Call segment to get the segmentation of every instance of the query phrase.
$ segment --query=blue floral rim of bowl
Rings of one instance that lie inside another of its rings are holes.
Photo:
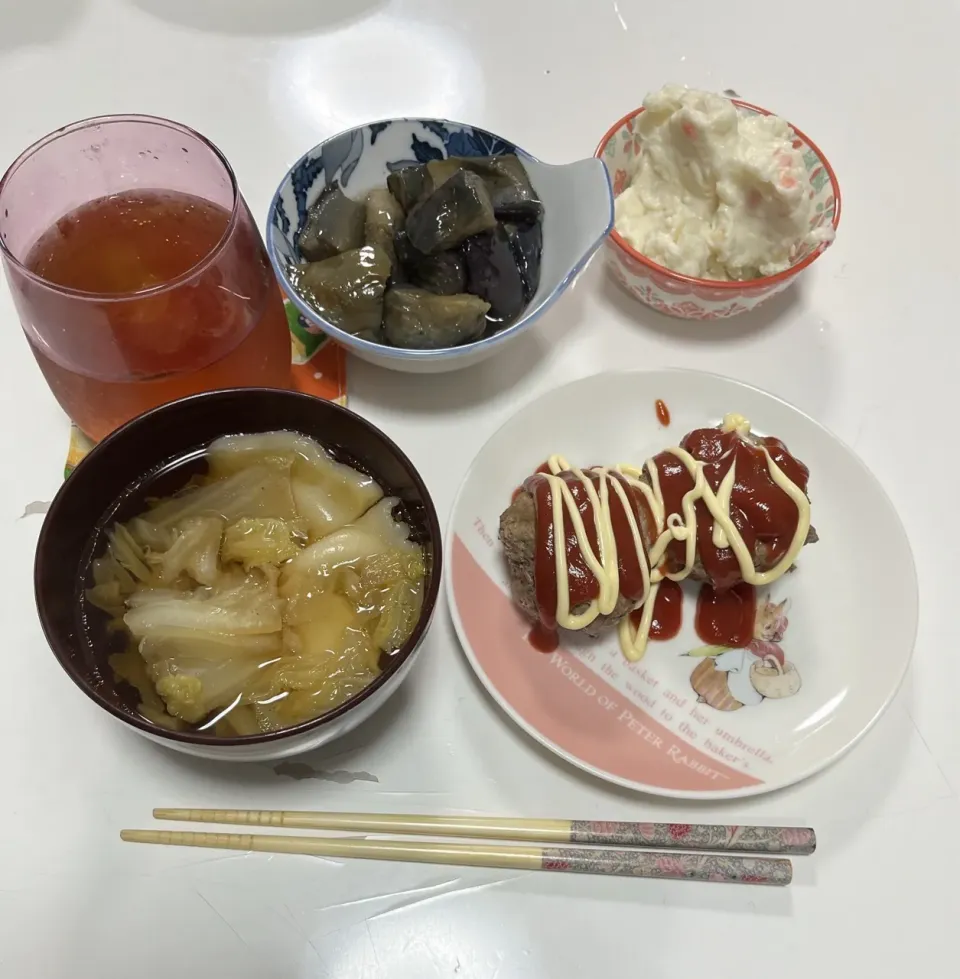
[[[450,120],[405,117],[374,122],[342,131],[309,150],[289,169],[271,200],[266,238],[267,248],[273,268],[308,332],[325,332],[348,348],[405,360],[452,358],[503,343],[548,310],[592,258],[613,226],[613,196],[608,173],[609,215],[604,230],[548,294],[534,298],[519,320],[493,335],[461,346],[424,350],[413,350],[365,340],[338,328],[321,317],[293,288],[286,271],[291,264],[301,261],[295,241],[306,219],[307,209],[320,193],[311,193],[318,184],[326,186],[335,181],[353,196],[384,185],[387,172],[451,156],[485,156],[515,153],[523,160],[541,167],[550,167],[514,144],[486,130]]]

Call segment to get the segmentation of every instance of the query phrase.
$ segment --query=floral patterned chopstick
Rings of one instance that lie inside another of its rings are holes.
[[[522,845],[442,843],[400,840],[368,840],[348,838],[142,830],[123,830],[120,838],[128,842],[334,857],[527,870],[786,886],[793,879],[790,859],[722,854],[702,854],[574,847],[546,847]]]
[[[254,810],[154,809],[156,819],[279,828],[349,831],[383,834],[403,834],[550,843],[711,851],[792,855],[809,855],[816,849],[816,836],[812,828],[761,826],[740,826],[490,817]]]

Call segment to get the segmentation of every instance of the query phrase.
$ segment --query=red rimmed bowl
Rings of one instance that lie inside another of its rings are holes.
[[[743,281],[722,281],[697,278],[681,274],[656,263],[628,244],[614,227],[606,242],[607,261],[615,277],[633,297],[662,313],[685,319],[706,320],[725,319],[755,308],[790,285],[830,244],[822,243],[799,254],[791,267],[775,275]],[[811,198],[816,204],[811,229],[831,223],[836,231],[841,214],[841,197],[836,175],[823,153],[803,132],[791,125],[794,136],[793,146],[802,153]],[[595,154],[608,168],[616,197],[626,187],[632,162],[641,152],[641,139],[635,131],[636,118],[644,111],[642,106],[617,121],[602,138]],[[770,111],[737,99],[731,99],[740,113],[770,115]]]

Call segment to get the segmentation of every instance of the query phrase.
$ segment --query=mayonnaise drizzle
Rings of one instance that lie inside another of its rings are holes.
[[[714,493],[706,479],[703,463],[679,446],[666,449],[685,466],[695,485],[683,496],[680,513],[666,514],[657,466],[651,457],[641,469],[626,463],[584,471],[571,466],[562,456],[554,455],[548,461],[549,473],[540,474],[550,482],[557,589],[557,624],[564,629],[579,630],[592,623],[599,615],[610,615],[619,598],[619,572],[616,543],[610,510],[610,487],[618,494],[628,519],[643,578],[644,595],[634,608],[644,607],[641,622],[635,627],[628,614],[619,622],[618,635],[622,653],[630,661],[640,660],[646,651],[659,582],[666,576],[678,582],[689,576],[696,562],[697,534],[696,503],[702,500],[713,520],[711,539],[717,549],[731,548],[738,562],[743,581],[756,586],[768,585],[790,570],[805,542],[810,526],[810,506],[804,491],[788,478],[763,446],[759,446],[764,453],[770,478],[798,508],[798,523],[790,546],[776,565],[763,573],[756,570],[753,555],[730,516],[731,497],[736,481],[736,459]],[[569,608],[569,581],[565,541],[564,511],[568,517],[587,566],[597,579],[600,594],[576,615]],[[647,555],[634,512],[621,483],[610,475],[613,470],[644,495],[655,525],[657,537]],[[581,483],[593,508],[599,553],[594,552],[572,492],[559,474],[568,471]],[[659,568],[668,547],[674,541],[684,542],[684,568],[668,575]],[[750,434],[751,424],[743,415],[727,414],[720,429],[744,437]],[[598,477],[599,494],[591,478]],[[650,483],[641,478],[645,471]]]
[[[631,503],[619,481],[610,477],[610,468],[602,467],[585,473],[569,464],[562,456],[554,455],[548,461],[549,473],[540,474],[549,482],[552,509],[554,549],[557,587],[556,621],[560,627],[572,630],[582,629],[590,624],[600,615],[608,615],[614,611],[620,592],[617,547],[610,510],[610,486],[618,494],[628,521],[644,583],[643,604],[650,595],[650,579],[643,541]],[[569,606],[569,577],[565,542],[564,511],[569,518],[585,563],[597,580],[599,587],[598,598],[591,600],[584,611],[574,615]],[[577,503],[565,481],[559,476],[560,472],[571,472],[582,485],[593,508],[599,553],[595,553],[590,543]],[[594,486],[592,476],[599,476],[599,494]]]

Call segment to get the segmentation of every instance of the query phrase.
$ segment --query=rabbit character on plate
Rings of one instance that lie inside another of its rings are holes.
[[[788,625],[787,613],[788,599],[775,605],[766,597],[757,609],[753,638],[742,648],[733,648],[710,646],[691,651],[685,655],[704,657],[691,674],[691,684],[700,702],[722,711],[733,711],[745,706],[756,706],[766,699],[781,699],[795,695],[801,687],[801,677],[795,665],[786,660],[780,644]]]

